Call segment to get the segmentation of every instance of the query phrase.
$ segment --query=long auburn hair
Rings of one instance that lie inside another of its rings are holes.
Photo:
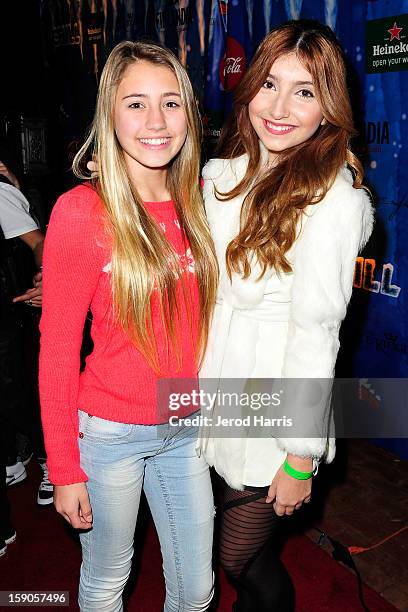
[[[240,232],[227,247],[226,262],[229,275],[235,272],[247,278],[251,272],[250,260],[255,255],[261,267],[261,278],[268,267],[274,267],[277,271],[290,272],[292,267],[285,255],[296,240],[300,213],[308,204],[316,204],[322,200],[333,183],[340,168],[347,162],[353,173],[354,187],[361,188],[363,173],[362,166],[349,147],[351,137],[356,133],[353,127],[352,112],[346,82],[346,73],[342,50],[339,43],[330,28],[312,20],[293,20],[276,28],[265,37],[258,48],[251,64],[235,91],[233,111],[221,134],[216,155],[221,158],[231,159],[246,153],[249,159],[246,172],[242,180],[228,193],[215,192],[219,200],[228,200],[247,192],[242,206]],[[293,52],[312,77],[318,102],[325,121],[307,141],[280,153],[274,166],[260,174],[262,161],[259,139],[250,121],[247,104],[253,99],[267,79],[271,66],[276,59]]]
[[[180,88],[181,98],[187,120],[187,137],[180,151],[169,165],[167,179],[168,188],[175,203],[182,230],[189,242],[194,260],[199,290],[200,314],[200,326],[196,352],[198,366],[204,352],[216,293],[218,273],[217,260],[205,215],[199,183],[201,131],[196,102],[190,81],[184,68],[172,52],[153,43],[123,41],[116,46],[109,55],[101,75],[94,118],[89,135],[73,161],[73,172],[81,179],[92,179],[85,169],[86,162],[95,155],[98,162],[98,178],[92,180],[106,208],[108,229],[112,237],[112,287],[114,311],[118,321],[155,371],[160,372],[159,358],[152,325],[151,302],[153,291],[158,297],[162,319],[179,367],[181,363],[181,347],[175,331],[175,322],[178,316],[177,285],[180,280],[184,296],[188,298],[179,259],[160,229],[150,216],[128,173],[123,152],[115,133],[114,108],[117,89],[128,66],[141,61],[169,68],[176,77]]]

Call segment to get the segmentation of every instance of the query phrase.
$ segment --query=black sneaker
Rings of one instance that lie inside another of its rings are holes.
[[[6,466],[6,482],[7,486],[11,486],[23,481],[27,478],[27,473],[23,464],[19,458],[17,458],[16,463]]]
[[[53,503],[53,493],[54,489],[48,478],[48,470],[46,462],[38,462],[43,472],[43,477],[41,482],[39,486],[37,497],[37,504],[41,506],[48,505]]]

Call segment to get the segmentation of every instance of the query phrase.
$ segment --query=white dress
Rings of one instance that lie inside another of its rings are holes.
[[[278,275],[272,268],[258,281],[259,265],[253,265],[250,277],[245,280],[233,273],[231,282],[226,271],[225,256],[227,245],[239,232],[242,195],[225,202],[216,199],[214,189],[224,192],[230,191],[245,174],[249,157],[244,155],[232,160],[212,159],[205,166],[202,174],[204,181],[203,192],[206,210],[220,268],[220,278],[216,305],[206,353],[200,374],[201,384],[205,386],[206,379],[219,380],[222,388],[222,379],[239,378],[241,387],[245,386],[245,380],[257,378],[332,379],[339,346],[339,328],[351,296],[355,258],[370,236],[373,224],[373,212],[366,190],[353,188],[351,172],[345,168],[340,171],[333,185],[321,202],[306,208],[299,235],[287,256],[294,272]],[[246,486],[268,486],[288,453],[331,461],[335,453],[335,439],[327,437],[250,438],[244,436],[229,438],[214,436],[211,429],[201,436],[199,445],[209,464],[236,490]]]

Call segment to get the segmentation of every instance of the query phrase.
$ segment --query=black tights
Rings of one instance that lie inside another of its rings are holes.
[[[222,505],[220,544],[220,559],[222,567],[233,580],[237,588],[237,600],[234,610],[238,612],[294,612],[294,589],[290,578],[279,556],[277,541],[283,518],[275,514],[272,504],[265,504],[266,490],[254,492],[233,490],[223,480],[220,484]]]

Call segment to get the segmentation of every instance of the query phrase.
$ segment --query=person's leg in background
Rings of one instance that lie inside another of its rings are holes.
[[[10,338],[9,328],[6,322],[2,322],[5,324],[0,324],[0,395],[1,399],[0,406],[0,557],[7,551],[7,545],[12,543],[16,537],[16,533],[10,519],[10,509],[7,494],[7,487],[6,483],[7,475],[6,467],[9,453],[12,452],[13,444],[14,429],[10,424],[11,411],[13,407],[10,403],[13,396],[13,383],[10,373]]]
[[[213,594],[212,548],[213,536],[214,508],[212,489],[208,466],[203,458],[196,455],[197,428],[165,424],[159,427],[164,442],[161,451],[146,461],[144,489],[160,541],[163,559],[164,574],[166,585],[166,598],[164,612],[187,612],[208,610]]]
[[[7,467],[6,481],[9,486],[22,481],[27,477],[25,467],[17,456],[16,441],[17,431],[22,418],[23,388],[21,364],[21,357],[20,328],[18,320],[13,316],[9,316],[0,320],[0,384],[3,442],[3,451]]]

